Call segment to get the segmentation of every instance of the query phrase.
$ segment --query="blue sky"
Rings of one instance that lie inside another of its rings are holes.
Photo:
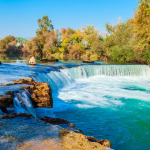
[[[51,19],[55,29],[59,29],[59,30],[63,27],[70,27],[74,29],[80,29],[84,26],[93,24],[98,29],[100,33],[105,31],[105,23],[109,23],[115,25],[120,17],[123,22],[133,17],[134,11],[137,7],[137,0],[0,0],[0,36],[4,37],[8,35],[12,35],[16,37],[22,37],[27,38],[35,36],[35,32],[38,27],[37,19],[42,18],[43,15],[48,15],[49,19]]]

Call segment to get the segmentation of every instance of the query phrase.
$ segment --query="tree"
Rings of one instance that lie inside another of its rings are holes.
[[[43,32],[47,31],[51,32],[50,31],[54,29],[53,25],[51,23],[51,19],[50,21],[47,15],[45,15],[41,18],[43,19],[38,19],[38,22],[39,28],[36,32],[37,35],[39,35],[43,34]]]
[[[139,4],[137,10],[136,9],[134,18],[130,20],[134,25],[134,37],[135,37],[133,41],[132,42],[135,52],[140,54],[141,57],[144,50],[149,48],[150,46],[150,0],[139,0]]]
[[[109,34],[107,34],[105,40],[104,38],[104,43],[106,55],[112,59],[114,61],[128,62],[135,59],[136,57],[136,56],[133,50],[131,42],[132,41],[134,37],[133,33],[133,29],[134,25],[129,21],[128,21],[124,23],[119,22],[116,26],[111,26],[111,27],[113,30],[113,32],[109,32]],[[106,24],[106,28],[110,27],[110,25]]]
[[[4,38],[5,39],[0,40],[0,49],[4,51],[7,49],[9,43],[14,42],[12,41],[16,41],[15,37],[10,35]]]

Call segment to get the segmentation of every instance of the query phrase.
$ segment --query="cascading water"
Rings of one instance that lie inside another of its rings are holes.
[[[83,65],[85,66],[81,66],[64,69],[60,69],[60,71],[52,71],[48,73],[39,73],[36,75],[32,77],[35,81],[40,82],[45,82],[49,83],[52,89],[52,92],[56,92],[63,87],[67,85],[70,85],[75,82],[76,79],[82,79],[93,76],[112,76],[110,77],[117,76],[123,76],[121,77],[128,76],[150,76],[150,70],[148,65]]]
[[[65,86],[66,85],[72,84],[74,81],[74,80],[66,71],[62,70],[59,71],[61,72],[57,71],[51,71],[51,72],[46,74],[44,73],[38,73],[36,76],[32,77],[36,82],[46,82],[50,85],[53,92],[55,92],[59,89]]]
[[[85,65],[83,66],[71,68],[68,69],[69,74],[75,79],[83,78],[93,76],[98,76],[96,75],[103,76],[101,75],[108,76],[150,76],[150,70],[148,65]]]
[[[15,94],[13,100],[15,109],[17,113],[28,113],[32,114],[36,119],[36,114],[35,110],[32,105],[32,103],[30,99],[30,93],[27,91],[20,91],[20,92]]]

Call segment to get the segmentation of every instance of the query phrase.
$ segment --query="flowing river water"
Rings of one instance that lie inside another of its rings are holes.
[[[60,62],[52,66],[50,65],[43,65],[39,64],[35,67],[31,67],[26,63],[5,63],[0,66],[0,80],[2,84],[12,80],[29,76],[38,82],[46,82],[50,84],[52,91],[54,106],[52,109],[44,108],[38,108],[34,109],[30,100],[30,96],[28,92],[21,92],[15,95],[14,100],[15,112],[26,112],[31,113],[34,117],[39,118],[46,116],[63,118],[73,123],[78,128],[82,130],[85,135],[93,136],[99,139],[107,139],[111,141],[113,149],[118,150],[142,150],[140,149],[149,150],[150,148],[150,141],[149,143],[150,135],[150,68],[146,65],[106,65],[102,64],[92,65],[80,65]],[[0,121],[0,136],[6,132],[5,127],[5,121]],[[14,87],[8,87],[0,86],[0,93],[3,94],[7,91],[16,88]],[[74,65],[74,67],[64,69],[60,69],[60,65],[70,66]],[[31,120],[31,124],[37,128],[41,126],[40,123],[36,124]],[[25,106],[21,106],[19,100],[20,96],[24,102]],[[21,134],[16,130],[11,135]],[[26,124],[24,120],[21,124],[30,126],[29,122]],[[29,126],[28,132],[33,136]],[[47,129],[47,124],[43,129]]]

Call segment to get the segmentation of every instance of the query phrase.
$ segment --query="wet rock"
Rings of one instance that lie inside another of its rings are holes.
[[[46,62],[44,61],[49,62],[58,62],[58,59],[40,59],[40,61],[43,61]]]
[[[40,120],[46,121],[45,122],[46,124],[46,122],[50,123],[63,124],[67,124],[71,123],[66,120],[58,118],[52,118],[45,116],[45,117]]]
[[[97,142],[104,146],[111,148],[111,142],[108,140],[97,140]]]
[[[34,82],[33,86],[28,87],[29,93],[30,91],[31,99],[32,101],[34,106],[37,107],[41,107],[52,108],[53,106],[52,92],[49,84],[45,82]]]
[[[37,83],[31,78],[25,78],[23,79],[13,80],[14,84],[26,84],[31,85],[35,83]]]
[[[92,136],[87,136],[87,139],[92,142],[97,142],[97,140]]]
[[[59,67],[62,69],[66,69],[68,67],[63,66]]]
[[[11,85],[15,85],[12,83],[6,83],[5,85],[7,86]]]
[[[1,105],[7,108],[12,108],[13,106],[13,100],[11,95],[0,95],[0,105]]]
[[[71,123],[70,122],[69,127],[75,127],[75,125]]]
[[[36,61],[34,57],[31,57],[30,61],[29,59],[29,65],[36,65]]]
[[[28,117],[33,117],[34,118],[31,114],[25,113],[14,113],[12,114],[7,114],[0,117],[2,119],[12,118],[25,116]]]
[[[84,135],[80,133],[76,133],[72,131],[70,131],[67,129],[63,129],[59,130],[59,138],[61,138],[63,143],[62,145],[67,148],[73,150],[79,149],[80,150],[84,150],[82,149],[87,150],[108,150],[107,148],[99,143],[95,142],[92,142],[88,140],[87,136]]]
[[[0,66],[2,64],[0,60]]]
[[[94,61],[86,60],[81,62],[85,63],[94,63]]]
[[[3,106],[1,105],[0,104],[0,108],[3,113],[8,113],[7,109]]]

